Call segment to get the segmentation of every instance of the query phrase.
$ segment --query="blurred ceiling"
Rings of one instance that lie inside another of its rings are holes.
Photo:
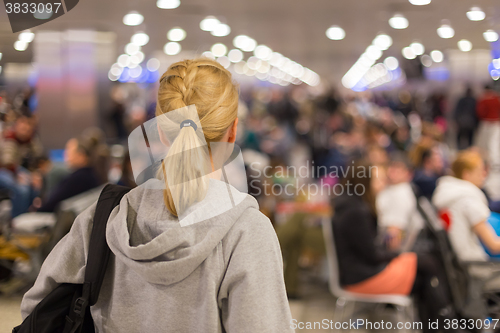
[[[323,77],[337,79],[343,75],[365,50],[380,31],[393,37],[394,44],[385,52],[382,59],[390,55],[401,58],[401,49],[416,40],[424,44],[427,53],[433,50],[457,49],[457,42],[462,39],[471,40],[474,49],[489,49],[489,44],[484,39],[482,33],[489,29],[500,30],[500,3],[496,0],[434,0],[427,6],[414,6],[406,0],[314,0],[304,1],[282,0],[181,0],[181,6],[175,9],[158,9],[155,0],[81,0],[72,11],[57,19],[32,29],[35,33],[40,30],[92,29],[103,31],[112,31],[116,33],[117,56],[123,52],[123,48],[134,32],[145,31],[150,37],[150,42],[142,48],[147,57],[161,49],[167,41],[166,32],[173,27],[178,26],[186,30],[188,36],[181,43],[183,49],[201,52],[209,50],[212,44],[222,42],[231,50],[233,38],[240,34],[247,34],[258,42],[315,71]],[[18,35],[11,32],[6,13],[0,4],[0,50],[3,54],[0,65],[10,62],[30,62],[32,55],[32,44],[24,53],[14,50],[13,45]],[[200,21],[207,15],[213,15],[231,27],[231,33],[225,37],[215,37],[199,28]],[[122,23],[123,16],[134,9],[144,16],[144,23],[136,27],[126,26]],[[396,13],[403,14],[409,21],[409,28],[396,31],[389,26],[388,19]],[[455,36],[450,39],[440,39],[436,32],[443,19],[448,19],[455,30]],[[339,41],[329,40],[324,33],[330,25],[340,25],[346,32],[346,39]],[[470,21],[465,14],[473,6],[479,6],[486,14],[486,20],[476,22]]]

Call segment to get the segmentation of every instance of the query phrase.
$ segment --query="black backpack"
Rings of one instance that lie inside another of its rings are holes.
[[[106,229],[107,221],[111,212],[119,203],[121,199],[131,188],[109,184],[102,190],[96,207],[89,246],[85,275],[85,282],[81,284],[75,284],[65,283],[61,284],[44,298],[35,308],[31,314],[18,326],[13,329],[12,333],[95,333],[94,323],[90,313],[90,306],[96,304],[111,252],[106,241]]]

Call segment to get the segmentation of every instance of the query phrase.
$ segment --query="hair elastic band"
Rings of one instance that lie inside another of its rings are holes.
[[[180,129],[191,126],[195,131],[197,130],[197,126],[195,122],[194,121],[190,119],[185,119],[187,120],[183,120],[180,124]]]

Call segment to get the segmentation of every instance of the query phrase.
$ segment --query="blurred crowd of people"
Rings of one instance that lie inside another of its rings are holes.
[[[26,95],[24,102],[16,104],[17,95],[11,100],[3,91],[0,95],[0,190],[3,196],[11,199],[12,204],[11,217],[14,218],[22,214],[30,212],[54,212],[62,201],[99,186],[108,182],[109,174],[116,175],[115,169],[120,169],[116,180],[129,186],[133,184],[129,166],[124,167],[122,173],[122,165],[112,158],[104,131],[96,127],[88,128],[79,135],[67,141],[63,150],[63,159],[56,157],[42,145],[38,133],[38,116],[29,106],[28,100],[30,96]]]
[[[443,312],[449,306],[449,296],[444,289],[435,285],[434,279],[443,275],[435,258],[427,254],[408,252],[407,242],[412,230],[422,228],[423,224],[417,213],[417,198],[426,197],[437,207],[443,220],[448,221],[451,242],[461,259],[489,260],[489,253],[500,254],[500,240],[488,220],[491,211],[500,212],[500,203],[492,199],[484,188],[487,172],[500,168],[500,98],[491,85],[487,85],[477,98],[470,87],[452,106],[442,93],[423,98],[401,89],[395,96],[388,93],[349,93],[342,96],[333,89],[321,96],[312,96],[301,86],[286,91],[261,88],[243,91],[241,97],[237,142],[241,146],[247,168],[249,193],[257,198],[261,209],[274,224],[281,244],[285,263],[285,280],[289,298],[300,297],[299,268],[309,250],[311,261],[326,254],[320,222],[324,216],[332,216],[340,270],[340,283],[349,290],[372,294],[383,293],[412,294],[417,296],[421,317],[435,318],[440,314],[453,317],[453,311]],[[0,191],[12,200],[12,218],[28,212],[54,212],[61,201],[110,181],[134,187],[129,158],[125,152],[118,162],[112,159],[107,137],[101,129],[91,128],[66,143],[64,154],[64,165],[52,161],[38,138],[36,113],[31,111],[27,101],[15,104],[2,92],[0,99]],[[127,107],[124,97],[114,90],[114,103],[108,118],[116,132],[110,135],[123,141],[132,130],[127,125],[144,121],[154,116],[154,105],[144,105],[139,118],[134,106]],[[317,184],[319,188],[347,182],[362,185],[365,190],[361,195],[324,195],[298,190],[301,184]],[[369,177],[346,173],[344,177],[327,172],[333,168],[342,169],[352,165],[377,168],[376,174]],[[298,168],[305,165],[311,170],[306,176],[281,172],[291,166]],[[295,193],[266,191],[276,185],[291,184],[297,188]],[[447,140],[450,129],[454,129],[456,141]]]
[[[266,191],[250,185],[249,190],[259,199],[261,208],[274,222],[285,260],[285,280],[289,298],[300,298],[299,269],[308,253],[323,257],[325,250],[321,226],[322,210],[315,210],[303,203],[321,202],[332,209],[333,225],[340,275],[340,284],[348,290],[359,293],[414,295],[422,321],[459,318],[452,305],[441,262],[433,253],[412,252],[411,235],[420,233],[425,225],[417,210],[417,198],[426,197],[436,208],[442,221],[448,221],[447,228],[452,246],[460,260],[495,260],[493,256],[499,252],[500,239],[497,235],[491,212],[499,212],[499,201],[492,200],[485,186],[488,173],[499,168],[500,98],[491,85],[487,85],[477,98],[469,87],[459,100],[450,105],[443,94],[432,95],[426,100],[419,100],[406,91],[400,91],[393,100],[389,94],[365,93],[341,97],[332,90],[327,95],[314,98],[306,97],[300,89],[283,93],[256,90],[246,101],[248,106],[241,143],[248,165],[268,164],[273,171],[265,173],[249,168],[249,177],[262,187],[287,184],[315,183],[321,187],[349,183],[361,186],[366,190],[363,194],[320,195],[298,191],[293,195],[284,192]],[[376,166],[378,173],[370,177],[347,172],[342,176],[327,172],[333,169],[348,169],[352,164],[366,169]],[[306,164],[313,170],[298,183],[292,180],[299,176],[295,173],[283,173],[284,166],[300,166]],[[285,219],[280,213],[282,205],[287,207]],[[290,201],[296,203],[292,209],[283,204]],[[450,133],[456,133],[456,141],[449,140]],[[500,184],[488,184],[494,188]],[[483,277],[491,274],[483,271]]]

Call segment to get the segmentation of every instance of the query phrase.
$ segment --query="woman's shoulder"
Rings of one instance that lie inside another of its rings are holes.
[[[262,213],[259,209],[256,199],[249,195],[240,204],[242,207],[233,225],[228,232],[225,238],[228,239],[244,237],[255,237],[262,238],[275,237],[276,235],[274,228],[269,218]],[[238,209],[238,205],[235,209]]]

